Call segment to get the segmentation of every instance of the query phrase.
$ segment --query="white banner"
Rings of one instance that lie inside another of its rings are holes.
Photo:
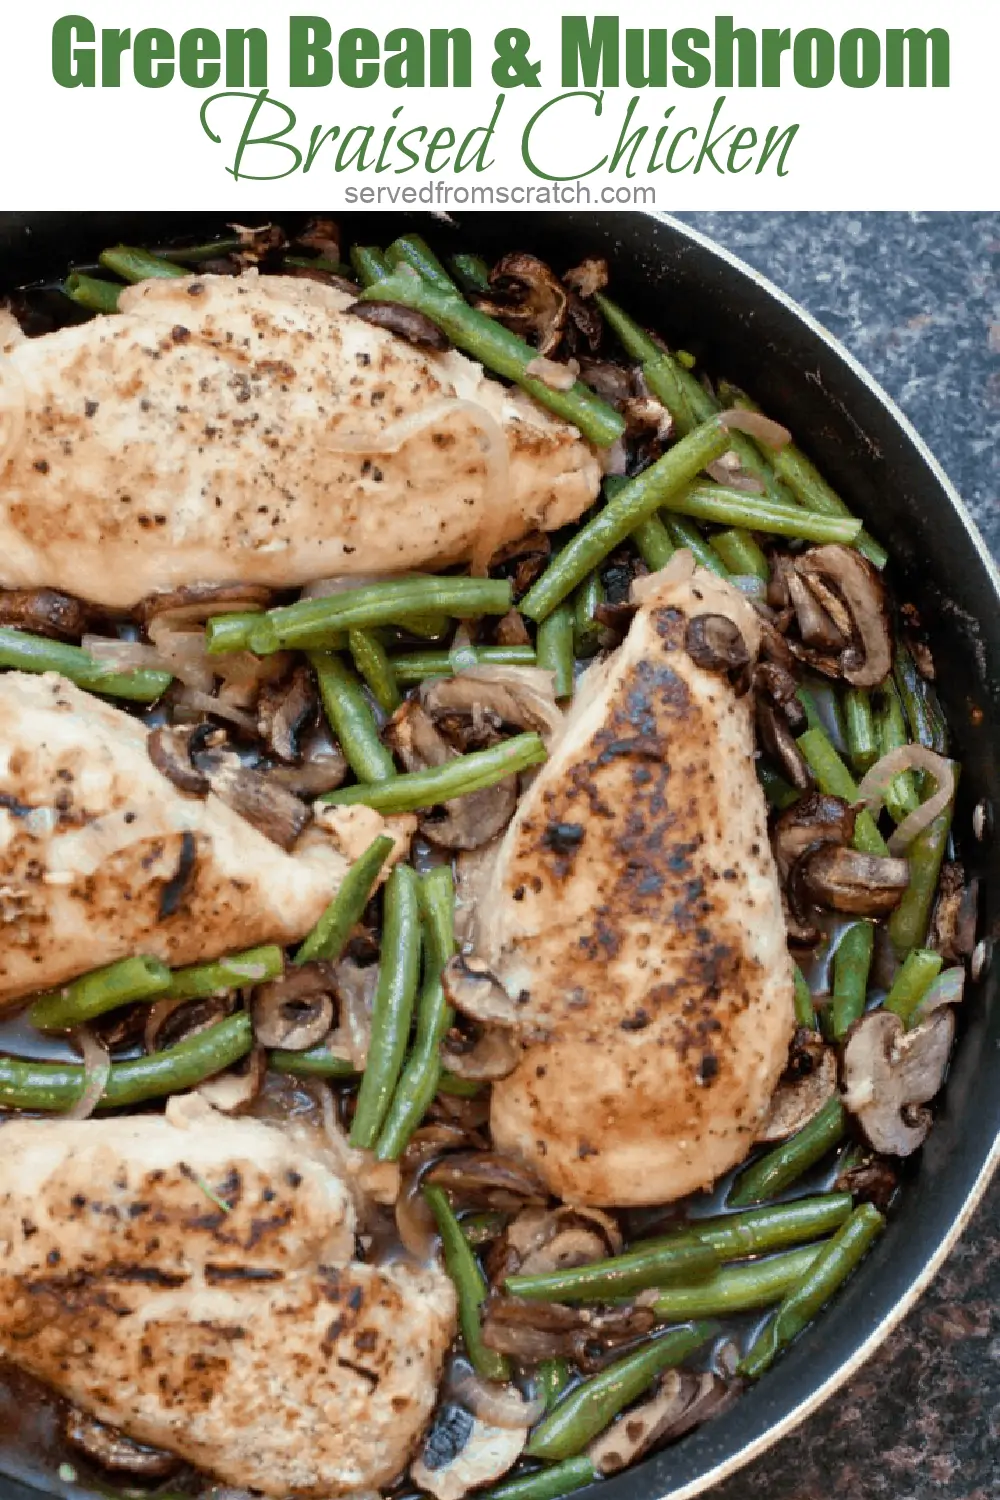
[[[547,0],[503,0],[498,6],[443,0],[386,0],[355,7],[303,0],[297,7],[267,0],[84,0],[76,13],[62,0],[5,6],[0,49],[0,201],[10,209],[150,208],[256,210],[424,205],[444,210],[517,206],[806,209],[984,209],[998,206],[994,113],[1000,6],[991,0],[728,0],[623,1],[596,14]]]

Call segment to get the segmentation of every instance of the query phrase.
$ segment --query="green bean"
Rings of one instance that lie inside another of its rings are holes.
[[[414,1047],[405,1065],[378,1140],[376,1155],[379,1160],[396,1160],[402,1153],[435,1097],[441,1076],[440,1046],[453,1021],[453,1012],[447,1003],[441,983],[441,972],[456,948],[453,919],[454,889],[449,866],[439,866],[419,877],[417,893],[423,935],[424,973],[417,1011]]]
[[[897,973],[884,1003],[884,1008],[899,1016],[908,1027],[917,1018],[916,1013],[927,991],[943,967],[943,957],[938,953],[924,949],[913,949],[907,956]]]
[[[282,269],[293,268],[303,268],[324,271],[342,278],[349,279],[352,274],[351,266],[324,256],[315,256],[311,257],[290,255],[285,255],[282,262]]]
[[[666,566],[676,549],[668,531],[660,518],[654,515],[643,522],[632,532],[631,537],[643,561],[651,571],[658,571]]]
[[[594,612],[605,601],[605,591],[598,572],[594,570],[577,588],[572,598],[574,651],[578,658],[585,659],[593,656],[598,652],[602,627]]]
[[[315,960],[333,963],[340,957],[371,896],[376,879],[394,846],[393,837],[384,834],[377,837],[353,863],[345,875],[337,892],[311,931],[301,944],[293,960],[296,966]]]
[[[482,1082],[459,1077],[445,1070],[441,1076],[438,1087],[438,1093],[460,1098],[472,1098],[480,1096],[487,1085]]]
[[[33,635],[12,627],[0,626],[0,667],[35,673],[55,672],[91,692],[138,702],[151,703],[161,697],[172,680],[170,673],[148,669],[120,672],[112,669],[79,647]]]
[[[846,766],[837,753],[825,732],[820,729],[809,729],[796,741],[822,794],[838,797],[853,805],[858,802],[858,788]],[[855,849],[870,854],[885,857],[889,853],[887,844],[879,832],[874,819],[867,809],[862,808],[857,811],[853,844]]]
[[[324,1042],[310,1049],[302,1051],[275,1049],[268,1054],[268,1066],[275,1071],[296,1076],[342,1079],[353,1079],[358,1072],[351,1061],[333,1054]]]
[[[391,661],[397,681],[407,685],[433,677],[454,675],[454,665],[447,651],[432,652],[413,652],[392,657]],[[477,665],[536,666],[536,651],[532,646],[473,647]]]
[[[907,850],[910,873],[910,882],[899,905],[889,920],[888,931],[896,956],[902,958],[910,949],[920,947],[926,939],[942,865],[947,850],[954,809],[953,801],[912,841]],[[952,769],[957,779],[960,768],[952,761]]]
[[[711,1274],[718,1267],[718,1258],[714,1250],[695,1233],[689,1232],[654,1241],[650,1248],[639,1244],[624,1254],[576,1267],[528,1275],[516,1275],[506,1278],[507,1293],[533,1300],[556,1301],[603,1301],[620,1296],[627,1296],[651,1286],[687,1281]]]
[[[545,1466],[535,1471],[504,1482],[489,1490],[477,1492],[479,1500],[555,1500],[600,1478],[590,1458],[585,1453],[559,1463]]]
[[[82,273],[73,272],[67,276],[62,286],[62,290],[67,297],[78,305],[96,313],[112,314],[118,311],[119,298],[123,289],[120,285],[89,276]]]
[[[817,1023],[815,1009],[811,990],[799,966],[794,963],[793,968],[794,998],[795,1018],[798,1027],[804,1027],[812,1031],[817,1030]]]
[[[755,540],[747,531],[736,528],[723,531],[713,536],[712,545],[720,557],[731,575],[755,577],[767,582],[770,575],[770,569],[767,558]]]
[[[820,1238],[836,1229],[851,1213],[851,1199],[848,1193],[827,1193],[784,1203],[751,1208],[741,1212],[688,1220],[681,1229],[645,1243],[646,1249],[667,1246],[676,1240],[694,1235],[715,1252],[721,1260],[741,1258]],[[712,1272],[704,1281],[712,1281],[718,1272]],[[641,1248],[641,1241],[632,1247]]]
[[[537,1367],[536,1374],[537,1394],[545,1400],[545,1412],[551,1411],[566,1390],[571,1378],[569,1366],[566,1360],[558,1358],[543,1360]]]
[[[803,1129],[744,1169],[737,1177],[727,1199],[727,1206],[734,1208],[750,1207],[782,1192],[825,1155],[842,1139],[846,1128],[846,1117],[839,1098],[835,1096],[827,1102],[819,1112]]]
[[[362,300],[394,301],[424,313],[447,334],[452,343],[481,363],[489,372],[503,376],[529,392],[538,402],[578,427],[582,435],[600,447],[609,447],[625,433],[624,417],[578,379],[570,390],[556,390],[528,373],[529,366],[537,359],[537,351],[498,322],[468,305],[452,291],[447,293],[420,277],[395,275],[362,293]]]
[[[770,765],[762,760],[757,760],[756,773],[769,805],[779,811],[785,810],[799,800],[801,794],[794,788]]]
[[[412,811],[432,806],[495,784],[546,759],[544,744],[537,733],[525,732],[488,749],[456,757],[440,766],[417,772],[401,774],[376,786],[353,786],[324,794],[318,801],[339,805],[363,804],[384,812]]]
[[[490,295],[492,291],[490,280],[490,268],[486,261],[478,256],[464,253],[450,257],[449,264],[455,278],[465,292],[482,295]]]
[[[535,620],[542,620],[643,521],[654,514],[674,492],[688,483],[705,464],[724,451],[728,434],[720,418],[714,418],[678,443],[647,469],[629,481],[590,521],[580,528],[531,588],[520,604],[521,613]]]
[[[861,522],[847,518],[828,517],[790,507],[742,491],[700,482],[676,491],[662,500],[663,509],[708,523],[738,527],[821,544],[830,543],[851,544],[861,529]]]
[[[627,1406],[647,1389],[661,1372],[682,1362],[718,1333],[718,1324],[699,1322],[660,1335],[576,1386],[539,1422],[524,1451],[526,1456],[552,1461],[574,1457]]]
[[[409,865],[396,865],[385,886],[382,937],[378,981],[373,1004],[370,1044],[350,1136],[350,1144],[358,1148],[373,1149],[390,1104],[401,1071],[410,1031],[419,972],[421,942],[416,873]]]
[[[467,1242],[445,1192],[439,1187],[428,1185],[423,1188],[424,1196],[433,1213],[441,1239],[445,1266],[454,1284],[458,1300],[459,1322],[468,1358],[478,1374],[489,1381],[506,1382],[510,1377],[510,1365],[505,1356],[487,1347],[482,1338],[480,1310],[488,1295],[485,1279],[474,1254]]]
[[[738,1373],[755,1380],[769,1367],[776,1355],[784,1349],[804,1330],[853,1272],[884,1228],[885,1219],[872,1204],[863,1204],[824,1246],[799,1283],[787,1292],[776,1312],[765,1326],[740,1364]]]
[[[797,698],[806,714],[809,728],[821,728],[827,736],[838,754],[844,757],[847,753],[846,726],[839,697],[829,683],[816,681],[811,686],[801,685],[797,691]]]
[[[802,1279],[820,1253],[821,1244],[810,1245],[758,1261],[724,1266],[703,1282],[694,1285],[669,1288],[652,1305],[658,1317],[671,1321],[694,1317],[726,1315],[767,1307],[779,1301]]]
[[[366,289],[391,278],[392,270],[382,251],[378,248],[355,245],[349,251],[350,262],[361,285]]]
[[[263,610],[251,611],[235,611],[222,615],[211,617],[206,623],[206,648],[210,654],[225,654],[248,650],[252,630],[259,627],[264,618]],[[331,649],[342,649],[346,644],[346,631]]]
[[[844,695],[844,713],[848,754],[851,764],[855,770],[863,774],[879,759],[879,751],[874,720],[869,693],[863,689],[849,688]]]
[[[198,264],[205,261],[224,257],[237,252],[243,247],[243,243],[239,237],[234,236],[189,247],[172,247],[160,249],[153,252],[157,257],[180,264]]]
[[[723,578],[728,578],[728,571],[721,559],[696,525],[685,517],[666,514],[663,519],[670,538],[675,548],[686,548],[691,551],[698,565],[705,568]]]
[[[99,256],[100,265],[130,283],[137,283],[149,279],[178,278],[189,274],[185,269],[162,257],[140,248],[120,245],[104,250]]]
[[[440,261],[420,235],[410,234],[399,238],[387,247],[386,259],[393,271],[398,271],[401,265],[409,266],[423,279],[445,294],[456,296],[459,289]]]
[[[169,968],[158,957],[138,956],[124,959],[93,971],[37,999],[27,1014],[30,1024],[43,1031],[68,1030],[128,1003],[161,995],[168,989],[171,977]]]
[[[169,985],[162,998],[194,999],[204,998],[276,979],[281,976],[284,968],[284,953],[278,945],[270,944],[238,952],[215,961],[190,966],[172,971]]]
[[[99,1108],[119,1108],[187,1089],[233,1064],[250,1051],[253,1039],[249,1015],[241,1011],[163,1051],[129,1061],[113,1064]],[[86,1080],[85,1068],[79,1064],[38,1062],[0,1056],[0,1107],[44,1112],[63,1111],[71,1108],[83,1094]]]
[[[455,618],[473,618],[483,614],[504,615],[512,606],[511,580],[423,576],[396,579],[315,599],[304,599],[255,617],[239,646],[232,643],[236,635],[231,625],[223,626],[226,616],[209,618],[206,629],[207,647],[211,654],[219,652],[218,635],[224,629],[227,639],[226,650],[248,648],[262,656],[280,649],[322,647],[349,629],[406,622],[412,616],[439,612]]]
[[[538,626],[536,649],[537,665],[553,674],[554,693],[557,699],[564,699],[572,696],[574,683],[573,667],[574,659],[574,613],[568,604],[562,604]]]
[[[484,1211],[479,1213],[467,1214],[461,1220],[462,1231],[468,1244],[474,1249],[490,1244],[503,1230],[507,1222],[507,1215],[499,1212]]]
[[[308,657],[316,673],[324,712],[350,766],[360,783],[385,783],[396,777],[396,768],[391,753],[381,742],[375,722],[358,678],[338,657],[327,652],[309,651]]]
[[[386,714],[391,714],[400,706],[402,699],[389,656],[375,634],[369,630],[354,629],[348,632],[348,645],[354,664],[379,706]]]
[[[851,1025],[864,1014],[867,995],[868,981],[874,949],[874,922],[862,920],[851,924],[843,933],[835,953],[833,963],[833,983],[831,1007],[833,1036],[838,1041],[843,1039]]]
[[[931,700],[929,687],[919,672],[908,648],[901,642],[897,647],[893,674],[913,740],[917,743],[940,754],[945,754],[948,748],[947,727],[937,704]]]
[[[902,704],[894,682],[888,678],[880,690],[880,704],[876,724],[881,754],[885,755],[910,743]],[[900,823],[921,804],[916,779],[912,771],[901,771],[890,783],[884,795],[885,808],[895,823]]]

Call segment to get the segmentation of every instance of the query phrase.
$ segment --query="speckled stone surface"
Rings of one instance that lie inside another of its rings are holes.
[[[996,557],[1000,553],[1000,214],[695,214],[677,215],[747,260],[805,306],[862,361],[909,415],[970,506]],[[917,1308],[860,1374],[789,1439],[713,1492],[714,1500],[967,1500],[996,1500],[1000,1495],[1000,1189],[997,1182],[939,1277]]]

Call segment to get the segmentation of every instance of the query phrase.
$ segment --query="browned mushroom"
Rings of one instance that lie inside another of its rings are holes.
[[[738,672],[749,663],[750,655],[746,642],[734,621],[726,615],[707,613],[690,617],[685,634],[685,650],[697,666],[708,671],[723,673]]]
[[[193,730],[159,726],[150,732],[147,739],[147,753],[152,763],[178,790],[197,797],[206,797],[210,790],[209,778],[195,766],[191,758]]]
[[[551,1358],[570,1358],[586,1367],[593,1354],[600,1355],[621,1344],[628,1343],[649,1333],[657,1321],[653,1309],[631,1305],[615,1308],[599,1309],[523,1299],[514,1296],[494,1295],[488,1300],[483,1326],[483,1341],[489,1347],[527,1364],[536,1364]]]
[[[789,898],[801,911],[805,897],[822,907],[859,916],[881,916],[892,912],[899,904],[909,884],[910,875],[909,862],[904,859],[876,856],[823,841],[807,848],[793,866],[788,882]]]
[[[206,776],[212,792],[266,837],[287,851],[291,849],[311,818],[310,810],[302,801],[266,775],[243,766],[237,756],[228,752],[210,751],[201,757],[200,768]]]
[[[289,677],[281,682],[265,684],[261,689],[257,704],[258,724],[261,737],[279,760],[289,764],[298,762],[301,758],[299,736],[316,715],[318,699],[312,674],[306,666],[298,665]]]
[[[89,613],[88,607],[79,599],[55,590],[42,588],[34,590],[5,590],[0,593],[0,625],[13,626],[40,635],[57,639],[78,640],[86,630]]]
[[[339,787],[347,775],[347,762],[339,745],[333,738],[324,720],[308,731],[300,742],[301,759],[298,765],[271,766],[266,773],[268,779],[300,798],[309,799]]]
[[[466,1022],[464,1026],[453,1025],[441,1045],[441,1056],[444,1066],[458,1077],[475,1082],[492,1082],[510,1076],[520,1060],[521,1049],[509,1031],[495,1027],[484,1028],[477,1023]]]
[[[569,293],[546,264],[532,255],[516,252],[505,256],[494,266],[490,274],[490,283],[499,301],[483,298],[477,299],[476,306],[522,336],[533,338],[541,355],[549,356],[557,349],[565,331],[568,312]]]
[[[895,1168],[883,1158],[877,1157],[840,1171],[834,1183],[834,1191],[850,1193],[858,1202],[870,1202],[882,1212],[887,1211],[899,1187],[899,1175]]]
[[[71,1408],[66,1417],[63,1431],[66,1442],[105,1469],[118,1474],[130,1475],[143,1480],[166,1479],[180,1468],[181,1461],[176,1455],[136,1442],[120,1431],[75,1408]]]
[[[592,256],[585,258],[582,262],[566,271],[563,276],[564,283],[585,299],[592,297],[608,285],[609,277],[608,262],[602,257]]]
[[[333,1019],[333,977],[328,965],[317,962],[290,967],[279,979],[254,989],[251,1002],[251,1016],[255,1035],[263,1046],[300,1052],[318,1044],[329,1032]]]
[[[908,1156],[921,1145],[930,1128],[931,1114],[924,1107],[941,1089],[956,1027],[952,1008],[946,1007],[935,1012],[914,1029],[907,1031],[900,1017],[882,1008],[868,1013],[852,1026],[843,1054],[843,1100],[845,1108],[856,1117],[873,1149],[887,1156]]]
[[[461,1406],[447,1402],[439,1407],[427,1436],[420,1457],[410,1465],[410,1478],[420,1491],[433,1496],[435,1500],[461,1500],[469,1491],[478,1489],[501,1477],[517,1462],[527,1439],[528,1426],[505,1428],[486,1423]]]
[[[518,1271],[544,1272],[571,1265],[582,1265],[619,1253],[623,1245],[622,1234],[615,1220],[600,1210],[561,1205],[554,1209],[525,1208],[509,1223],[490,1252],[487,1263],[488,1277],[494,1286]]]
[[[154,1001],[146,1011],[143,1032],[143,1048],[149,1054],[164,1050],[200,1033],[234,1012],[237,1002],[237,994],[231,992],[200,999],[170,998]]]
[[[232,1069],[208,1079],[198,1085],[195,1092],[217,1110],[228,1115],[237,1115],[248,1109],[258,1098],[264,1085],[267,1069],[266,1053],[262,1047],[258,1046],[252,1049],[242,1067]]]
[[[346,311],[374,326],[394,334],[414,346],[441,352],[447,351],[452,345],[446,334],[424,314],[416,310],[392,302],[354,302]]]
[[[808,646],[826,652],[838,653],[847,645],[847,639],[828,612],[823,608],[810,584],[793,569],[786,573],[786,586],[802,640]]]
[[[486,1026],[497,1026],[507,1029],[516,1028],[519,1009],[495,975],[480,958],[459,953],[450,959],[442,972],[441,981],[445,995],[450,1005],[465,1016]]]
[[[462,1152],[449,1154],[430,1168],[423,1180],[444,1188],[465,1206],[514,1212],[528,1204],[543,1205],[547,1200],[547,1191],[526,1167],[517,1161],[494,1152]]]
[[[625,1412],[623,1416],[589,1446],[588,1455],[598,1473],[607,1476],[625,1469],[656,1448],[718,1415],[734,1401],[742,1388],[739,1382],[727,1382],[717,1375],[710,1373],[699,1375],[669,1369],[661,1379],[655,1396]]]
[[[446,802],[421,816],[419,827],[424,836],[439,847],[457,850],[471,850],[489,842],[510,821],[517,803],[517,777],[510,777],[495,785]],[[384,738],[402,761],[407,771],[415,771],[443,764],[458,753],[450,746],[420,702],[416,698],[405,701],[384,730]]]
[[[840,655],[840,668],[845,679],[855,687],[870,688],[883,682],[892,668],[892,636],[885,585],[877,569],[855,549],[837,544],[809,549],[796,563],[796,574],[813,584],[824,584],[843,600],[852,625],[852,638]]]
[[[451,715],[464,715],[475,718],[491,713],[497,722],[552,735],[563,727],[564,717],[554,697],[551,674],[537,668],[482,665],[468,668],[449,677],[432,679],[422,684],[419,693],[419,703],[436,723]]]
[[[783,889],[781,893],[781,903],[787,940],[790,947],[808,950],[814,949],[822,940],[824,935],[818,926],[800,911],[794,910],[788,900],[787,892]]]
[[[234,223],[229,225],[240,238],[240,248],[233,253],[242,267],[255,267],[269,256],[285,250],[288,244],[287,236],[281,226],[269,223],[259,226],[245,226]]]
[[[582,339],[591,354],[596,354],[602,342],[604,328],[603,319],[599,310],[594,303],[585,300],[571,290],[568,295],[567,311],[569,320],[568,333],[568,346],[572,349],[578,348]]]
[[[761,1143],[771,1143],[783,1140],[808,1124],[836,1092],[838,1080],[837,1058],[833,1048],[826,1046],[816,1033],[800,1030],[793,1041],[789,1067],[772,1097],[767,1116],[758,1130],[755,1140]]]
[[[531,644],[531,638],[524,621],[523,617],[518,610],[512,609],[498,621],[494,632],[496,644],[505,646],[526,645]]]
[[[637,394],[634,376],[631,370],[607,360],[598,360],[580,356],[581,378],[594,390],[606,400],[620,409],[632,397]]]
[[[927,946],[940,953],[946,962],[958,962],[971,956],[976,943],[979,883],[975,878],[966,884],[964,867],[958,861],[944,864],[939,884],[937,900],[933,911]]]
[[[823,843],[849,845],[853,838],[857,811],[842,799],[814,791],[806,794],[779,816],[774,826],[773,848],[780,875],[785,878],[804,852]]]
[[[758,696],[755,706],[755,716],[758,735],[763,748],[775,761],[782,770],[793,787],[801,791],[809,789],[813,784],[812,775],[796,742],[790,726],[783,714]]]
[[[140,623],[147,626],[153,619],[168,615],[176,622],[183,620],[201,621],[213,614],[261,610],[267,609],[274,599],[274,591],[267,586],[244,582],[229,584],[195,584],[149,595],[138,604],[133,613]]]

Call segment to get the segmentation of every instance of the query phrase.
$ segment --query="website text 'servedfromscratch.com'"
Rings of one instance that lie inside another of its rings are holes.
[[[570,206],[597,204],[605,205],[655,207],[657,190],[651,186],[629,185],[607,185],[599,187],[581,182],[502,185],[455,185],[439,181],[419,187],[382,184],[377,186],[347,187],[343,193],[347,205],[379,206],[416,205],[443,207],[487,208],[510,206]]]

